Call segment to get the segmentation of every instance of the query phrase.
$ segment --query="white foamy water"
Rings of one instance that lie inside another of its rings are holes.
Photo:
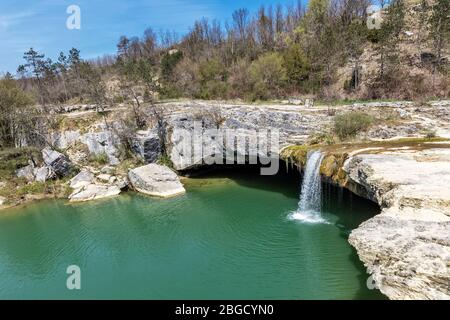
[[[318,224],[328,224],[329,222],[324,219],[320,214],[320,212],[312,211],[302,211],[298,210],[289,214],[288,219],[303,222],[301,223]]]
[[[321,204],[322,200],[321,198],[322,190],[321,186],[320,167],[324,155],[318,151],[313,151],[308,154],[302,185],[300,199],[298,209],[289,215],[289,219],[300,221],[306,223],[326,223],[326,221],[321,214]]]

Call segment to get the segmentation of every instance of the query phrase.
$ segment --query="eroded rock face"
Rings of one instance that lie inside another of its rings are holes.
[[[423,221],[411,219],[404,219],[382,214],[364,223],[357,229],[353,231],[350,237],[350,243],[357,248],[360,257],[372,275],[380,290],[391,299],[450,299],[450,274],[449,270],[450,260],[450,222],[443,222]]]
[[[161,154],[161,142],[157,133],[153,129],[148,131],[138,131],[133,141],[133,147],[134,151],[144,159],[146,163],[154,163],[160,158]]]
[[[57,148],[61,149],[65,149],[67,148],[78,140],[81,136],[79,131],[77,130],[72,131],[70,130],[66,130],[68,131],[56,132],[49,134],[49,139],[52,144],[53,145]]]
[[[356,249],[359,256],[371,274],[378,288],[391,299],[450,299],[450,149],[436,148],[420,151],[407,149],[376,154],[361,154],[349,157],[344,166],[350,180],[348,184],[355,184],[361,187],[353,191],[380,204],[383,210],[381,214],[366,222],[352,232],[349,241]]]
[[[119,164],[120,162],[118,158],[118,147],[120,143],[119,139],[109,130],[104,131],[87,133],[81,136],[80,141],[88,147],[90,153],[96,155],[106,154],[108,158],[110,164],[115,165]]]
[[[155,164],[150,164],[145,166],[130,170],[128,176],[133,188],[137,191],[148,195],[162,197],[170,197],[185,193],[186,192],[177,175],[167,167]]]
[[[246,143],[245,147],[240,150],[228,146],[226,142],[226,130],[230,130],[237,138],[245,136],[248,142],[254,135],[275,129],[279,134],[277,141],[280,147],[286,146],[293,143],[305,144],[309,135],[329,123],[331,117],[324,113],[317,110],[301,112],[289,110],[262,107],[258,108],[246,106],[222,106],[221,113],[223,120],[219,123],[211,120],[210,113],[214,113],[214,108],[206,105],[201,105],[203,115],[198,117],[188,112],[171,116],[168,122],[171,129],[171,133],[168,138],[169,143],[168,149],[171,160],[176,170],[188,170],[205,164],[209,164],[218,158],[225,158],[228,151],[232,154],[236,153],[240,156],[247,157],[258,153],[256,143]],[[189,138],[192,144],[196,142],[203,147],[201,158],[194,158],[194,148],[189,152],[185,152],[186,133],[190,133]],[[224,136],[219,140],[213,140],[205,133],[210,129],[216,129],[219,128]]]

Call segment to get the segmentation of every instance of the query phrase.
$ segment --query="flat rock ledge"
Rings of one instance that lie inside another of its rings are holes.
[[[378,203],[382,209],[382,213],[365,222],[352,232],[349,238],[350,244],[355,247],[360,258],[371,275],[376,288],[391,299],[450,300],[450,149],[436,147],[428,150],[402,150],[386,152],[378,154],[360,154],[351,156],[343,166],[349,178],[349,189]]]
[[[176,196],[186,192],[177,175],[177,174],[167,167],[155,164],[150,164],[145,166],[130,170],[128,176],[131,184],[136,191],[147,195],[165,198]]]
[[[118,195],[122,192],[117,186],[98,185],[94,184],[91,184],[76,190],[69,196],[70,202],[83,202],[105,198],[106,198]]]

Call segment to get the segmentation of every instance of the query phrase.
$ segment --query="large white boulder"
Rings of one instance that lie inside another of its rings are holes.
[[[81,172],[70,180],[70,187],[74,189],[81,189],[79,188],[85,187],[93,183],[94,177],[94,176],[90,171],[86,170],[82,170]]]
[[[155,164],[151,164],[131,170],[130,169],[128,176],[133,188],[137,191],[148,195],[162,197],[170,197],[185,193],[186,192],[176,173],[171,170],[167,167]]]
[[[46,166],[41,167],[34,170],[35,180],[35,181],[40,182],[45,182],[52,179],[56,177],[56,175],[52,167]]]

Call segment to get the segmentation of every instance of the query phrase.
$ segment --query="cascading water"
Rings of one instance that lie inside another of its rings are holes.
[[[299,204],[298,209],[290,214],[290,219],[297,220],[309,223],[321,223],[325,222],[321,215],[321,201],[322,203],[321,194],[321,187],[320,166],[323,159],[323,154],[319,151],[313,151],[308,153],[306,166],[303,179]]]

